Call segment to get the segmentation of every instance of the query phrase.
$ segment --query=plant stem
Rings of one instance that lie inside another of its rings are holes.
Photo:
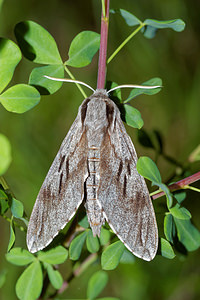
[[[87,99],[87,96],[83,89],[82,88],[78,83],[75,83],[78,88],[85,99],[86,97]],[[65,65],[65,69],[71,79],[75,80],[75,77],[73,75]]]
[[[140,26],[137,27],[136,30],[133,31],[119,46],[109,58],[108,58],[107,63],[108,65],[111,61],[118,53],[128,42],[131,38],[137,34],[145,25],[146,24],[141,23]]]
[[[98,70],[97,89],[104,89],[105,84],[106,72],[106,65],[107,45],[108,34],[109,16],[109,0],[104,0],[105,12],[105,16],[103,10],[104,10],[102,6],[101,26],[101,37],[100,46],[99,57]]]
[[[179,181],[168,186],[168,189],[169,187],[170,191],[174,191],[182,189],[186,189],[189,188],[194,190],[199,191],[194,188],[188,186],[188,185],[197,181],[200,180],[200,171],[190,176]],[[152,195],[151,198],[154,200],[166,194],[163,191],[161,192],[158,191],[157,193]]]

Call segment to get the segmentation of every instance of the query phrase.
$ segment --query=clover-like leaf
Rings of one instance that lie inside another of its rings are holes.
[[[125,248],[124,244],[120,241],[118,241],[108,246],[103,252],[101,258],[101,264],[103,269],[106,270],[111,270],[115,269],[118,265],[125,249]]]
[[[64,247],[60,245],[55,248],[49,249],[51,250],[44,251],[40,251],[38,254],[38,259],[43,262],[51,264],[61,264],[67,259],[68,255],[68,251]]]
[[[105,287],[108,281],[108,274],[106,272],[102,271],[99,271],[92,275],[92,276],[89,281],[87,291],[87,298],[91,300],[95,299],[101,292]]]
[[[91,229],[89,229],[87,233],[86,244],[87,248],[90,253],[94,253],[98,252],[100,245],[99,246],[99,241],[97,236],[94,237]]]
[[[39,103],[40,99],[40,95],[38,91],[33,87],[25,84],[18,84],[14,86],[13,86],[8,89],[3,93],[0,96],[0,103],[3,105],[5,109],[11,112],[18,113],[23,113],[31,109]]]
[[[7,261],[15,265],[22,266],[24,266],[31,263],[36,260],[35,256],[25,249],[17,247],[12,249],[11,250],[11,251],[6,254],[6,257]]]
[[[6,136],[5,136],[2,134],[0,134],[0,176],[5,173],[8,168],[10,164],[12,159],[11,154],[11,146],[9,141]]]
[[[200,233],[198,229],[192,224],[190,220],[186,220],[180,219],[174,217],[174,220],[176,225],[177,231],[177,235],[179,240],[185,247],[188,251],[193,251],[199,248],[200,246]]]
[[[71,260],[78,260],[81,254],[82,249],[86,239],[87,235],[87,231],[85,231],[83,232],[73,239],[70,245],[69,250],[69,256]]]
[[[36,261],[30,264],[21,275],[17,281],[16,286],[16,293],[19,299],[22,300],[31,300],[38,299],[39,296],[41,292],[43,284],[43,276],[41,266],[39,261]]]
[[[10,250],[13,246],[15,242],[15,233],[14,226],[12,222],[12,218],[11,217],[10,228],[10,234],[9,243],[8,244],[7,251],[11,251]]]
[[[136,128],[140,129],[143,125],[144,123],[140,113],[137,109],[129,105],[125,104],[123,106],[125,116],[122,115],[122,119],[124,119],[126,123],[130,126],[134,128]]]
[[[14,217],[18,218],[22,218],[24,210],[23,203],[18,200],[17,200],[14,198],[12,198],[11,211]]]
[[[36,63],[45,64],[62,64],[62,60],[59,53],[56,43],[54,39],[49,32],[40,25],[32,21],[26,21],[18,23],[15,27],[15,35],[21,50],[24,56],[28,59]]]
[[[191,218],[192,217],[190,212],[185,208],[180,206],[181,205],[177,203],[174,207],[170,208],[170,211],[173,216],[179,219],[181,219],[186,220]]]
[[[127,99],[122,102],[125,103],[126,103],[130,101],[137,96],[144,94],[149,95],[153,95],[158,93],[161,89],[161,87],[156,88],[148,89],[136,88],[132,89]],[[161,79],[156,77],[142,83],[141,85],[148,86],[162,86],[162,81]]]
[[[147,179],[155,183],[155,184],[160,183],[162,183],[162,181],[160,173],[155,163],[148,157],[143,156],[145,157],[139,157],[137,164],[137,170],[139,173],[141,175]]]
[[[14,71],[17,65],[21,59],[21,52],[17,45],[12,41],[4,38],[0,38],[0,86],[0,91],[1,93],[11,80],[13,76]]]
[[[47,264],[47,271],[49,279],[52,285],[55,289],[60,289],[63,283],[63,279],[62,276],[58,270],[54,270],[52,266],[49,264]]]
[[[142,23],[136,16],[129,12],[123,9],[112,9],[111,8],[110,13],[116,13],[118,14],[123,18],[127,25],[133,27],[131,26],[140,25]]]
[[[82,67],[86,66],[91,63],[93,57],[96,53],[98,50],[100,46],[100,36],[98,33],[90,31],[83,31],[78,34],[73,40],[70,46],[68,56],[69,54],[69,59],[67,60],[65,64],[74,67]]]
[[[162,237],[160,241],[161,255],[164,257],[169,259],[173,259],[175,256],[175,254],[171,245],[168,241],[163,238]]]
[[[175,234],[175,226],[174,221],[172,215],[168,213],[165,217],[164,220],[164,232],[165,236],[169,242],[173,243],[173,238]]]
[[[41,95],[45,95],[52,94],[59,90],[62,85],[62,82],[48,79],[49,78],[44,77],[44,75],[59,78],[63,78],[64,76],[64,66],[62,65],[47,65],[49,66],[38,67],[32,70],[29,80],[29,84],[35,87],[39,91]]]

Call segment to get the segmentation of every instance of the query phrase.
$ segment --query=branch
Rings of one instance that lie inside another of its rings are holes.
[[[97,85],[97,89],[104,89],[105,84],[106,72],[106,64],[107,46],[108,31],[109,17],[109,0],[104,0],[105,6],[105,14],[104,16],[104,11],[102,7],[101,26],[101,35],[100,48],[99,55],[98,74]]]
[[[197,181],[200,180],[200,172],[198,172],[186,178],[179,181],[168,186],[169,190],[172,191],[181,190],[179,189],[184,189],[188,188],[188,185]],[[159,192],[156,194],[151,196],[152,199],[154,200],[166,194],[162,191],[163,192]]]

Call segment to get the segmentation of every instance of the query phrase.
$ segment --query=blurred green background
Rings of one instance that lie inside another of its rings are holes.
[[[199,145],[200,89],[200,0],[152,0],[148,1],[142,0],[111,0],[111,8],[123,8],[131,12],[141,19],[152,18],[163,20],[182,18],[186,23],[186,28],[181,34],[168,29],[159,31],[155,38],[151,40],[145,39],[140,33],[132,40],[108,66],[107,78],[120,84],[131,83],[139,84],[153,77],[159,77],[163,79],[163,90],[155,96],[140,96],[131,103],[140,110],[144,121],[144,128],[148,131],[155,129],[163,134],[165,152],[179,161],[183,164],[187,163],[189,155]],[[27,113],[20,115],[7,112],[2,106],[0,110],[0,132],[8,137],[12,146],[13,161],[5,177],[15,194],[16,198],[23,202],[27,213],[29,215],[42,182],[60,145],[75,117],[79,106],[83,100],[82,96],[74,84],[67,83],[55,94],[51,96],[43,96],[39,105]],[[200,255],[199,250],[184,257],[178,255],[175,259],[171,260],[158,256],[150,263],[137,259],[134,265],[121,265],[115,270],[109,272],[109,283],[101,296],[118,296],[121,300],[144,299],[152,299],[187,300],[200,299]],[[15,41],[13,30],[16,23],[25,20],[32,20],[42,25],[53,35],[59,47],[63,60],[67,59],[68,48],[75,35],[84,30],[100,31],[100,15],[101,5],[100,0],[75,1],[59,0],[4,0],[0,13],[0,36],[11,39]],[[0,219],[1,233],[0,262],[2,270],[7,270],[7,276],[6,283],[0,291],[0,299],[16,299],[15,290],[15,283],[20,273],[24,269],[8,264],[5,260],[4,255],[7,248],[9,233],[9,224],[2,218]],[[131,33],[132,28],[126,26],[121,17],[110,15],[108,55]],[[93,272],[99,268],[98,264],[93,266],[78,278],[73,281],[63,299],[86,299],[86,283]],[[73,73],[77,79],[84,81],[95,88],[97,75],[97,55],[91,65],[83,69],[73,69]],[[28,76],[35,65],[24,58],[17,68],[11,84],[28,82]],[[193,216],[193,223],[200,229],[199,207],[199,195],[194,192],[189,192],[185,205],[191,212]],[[143,147],[137,142],[137,130],[127,127],[127,131],[131,136],[139,156],[147,154],[154,159],[154,152]],[[157,162],[164,182],[174,173],[174,166],[161,158]],[[17,239],[16,246],[26,247],[24,235],[17,230]],[[199,170],[199,162],[192,165],[193,174]],[[69,262],[62,271],[63,275],[67,274],[70,267]],[[124,96],[129,92],[125,91]],[[85,90],[89,96],[89,91]]]

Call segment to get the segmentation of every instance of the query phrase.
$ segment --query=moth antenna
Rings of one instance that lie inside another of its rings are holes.
[[[109,90],[108,93],[117,89],[124,88],[132,88],[147,89],[153,89],[163,87],[159,85],[155,86],[152,86],[138,85],[126,84],[128,85],[120,85]]]
[[[85,83],[81,81],[77,80],[62,78],[58,78],[52,77],[45,75],[44,76],[45,78],[56,81],[68,82],[77,83],[85,86],[92,90],[94,93],[95,91],[92,87]]]

